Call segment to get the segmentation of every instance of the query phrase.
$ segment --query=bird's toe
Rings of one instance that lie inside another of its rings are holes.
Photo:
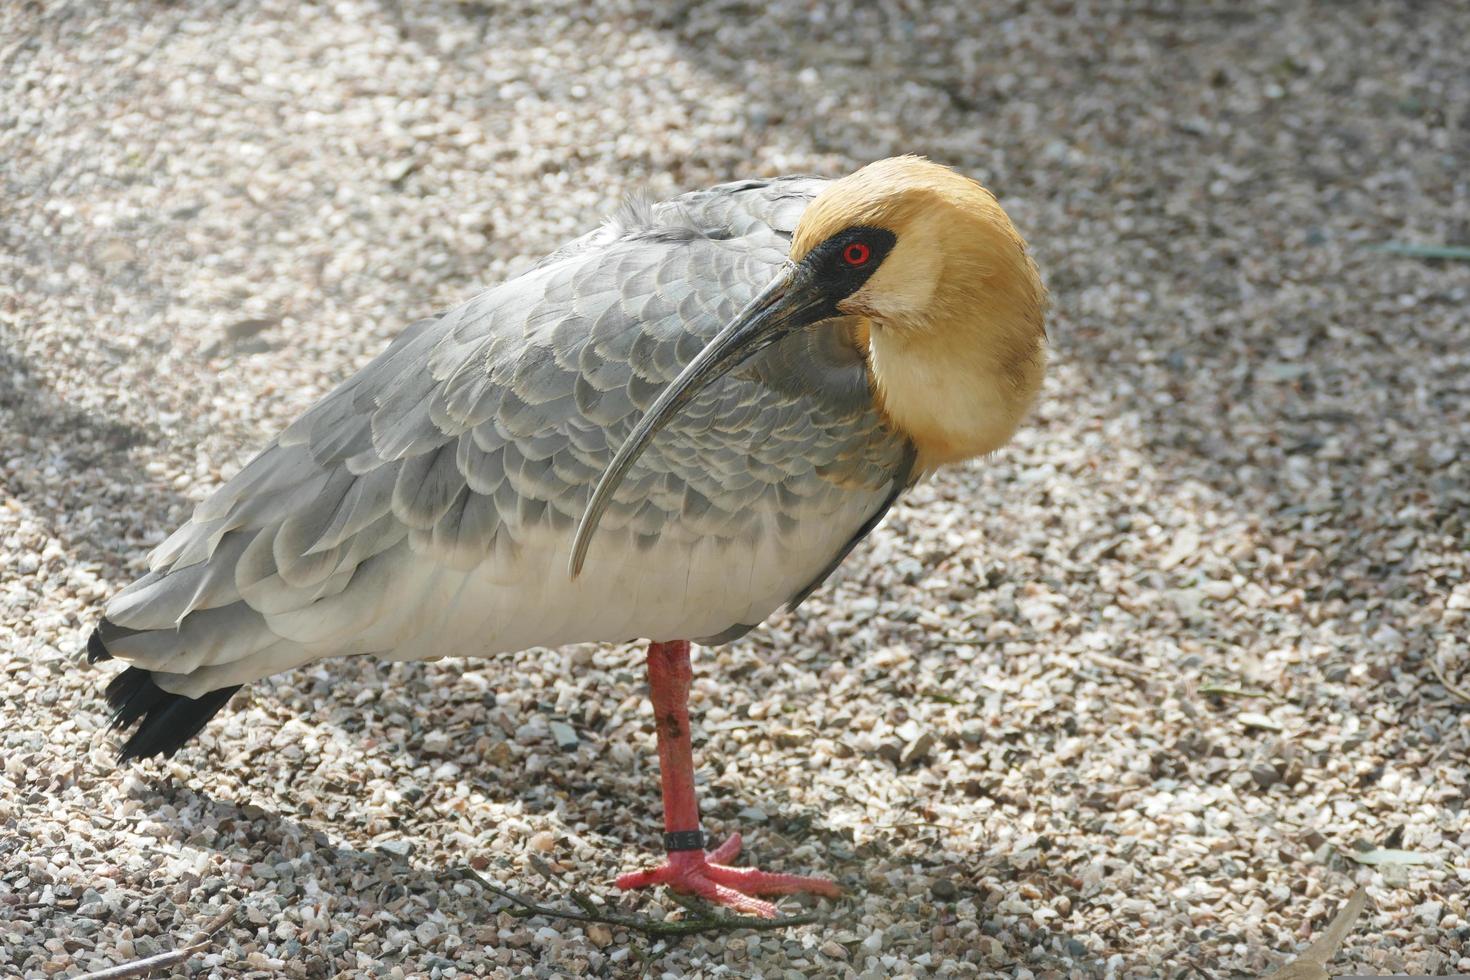
[[[706,873],[712,880],[749,895],[816,894],[828,897],[839,897],[842,893],[841,888],[834,882],[823,878],[768,872],[752,868],[739,868],[711,863]]]
[[[622,875],[614,882],[619,889],[628,890],[662,884],[679,893],[692,895],[739,912],[767,918],[777,916],[777,906],[754,896],[810,893],[830,897],[840,897],[842,889],[834,882],[819,878],[768,872],[757,869],[732,867],[725,863],[737,857],[742,845],[741,835],[734,834],[712,852],[692,851],[671,852],[662,865]]]

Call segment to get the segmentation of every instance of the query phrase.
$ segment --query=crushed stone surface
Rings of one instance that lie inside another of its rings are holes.
[[[1359,883],[1370,903],[1329,968],[1341,973],[1470,973],[1470,708],[1445,685],[1470,682],[1470,264],[1402,258],[1370,245],[1470,243],[1470,7],[1460,3],[1238,3],[454,2],[15,3],[0,6],[0,974],[64,978],[180,947],[223,911],[236,913],[176,974],[189,976],[1236,977],[1268,973],[1308,946]],[[458,868],[559,908],[577,890],[625,914],[689,915],[662,893],[620,896],[610,882],[659,848],[656,760],[637,647],[595,647],[438,664],[324,663],[255,684],[174,760],[117,771],[100,691],[114,668],[80,658],[103,599],[138,573],[143,555],[256,447],[416,319],[522,269],[641,190],[660,196],[737,177],[803,171],[837,175],[896,152],[920,152],[976,175],[996,191],[1032,245],[1052,291],[1054,367],[1031,423],[996,457],[946,471],[908,496],[825,590],[737,643],[696,653],[693,707],[703,803],[711,836],[742,828],[751,858],[772,869],[834,874],[850,891],[818,924],[658,943],[619,927],[515,916]]]

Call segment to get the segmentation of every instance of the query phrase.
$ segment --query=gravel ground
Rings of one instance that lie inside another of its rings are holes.
[[[203,976],[1247,976],[1278,967],[1317,935],[1358,883],[1371,900],[1331,967],[1342,973],[1470,973],[1470,709],[1447,685],[1470,687],[1470,264],[1385,256],[1372,242],[1470,242],[1470,7],[1462,3],[876,3],[450,2],[27,3],[0,3],[0,847],[0,973],[66,977],[183,945],[220,912],[237,912],[180,972]],[[670,948],[622,929],[508,915],[503,900],[449,874],[467,862],[504,886],[564,907],[576,889],[654,918],[687,914],[663,894],[621,898],[609,881],[658,848],[656,758],[636,647],[535,651],[482,664],[332,663],[259,683],[174,761],[115,771],[98,692],[110,671],[81,664],[79,651],[104,597],[135,574],[146,551],[257,445],[417,318],[518,270],[640,189],[662,194],[755,173],[841,172],[900,150],[930,154],[990,183],[1032,242],[1054,294],[1055,367],[1034,420],[997,458],[949,471],[909,496],[833,584],[793,614],[696,661],[696,735],[709,829],[747,828],[753,857],[774,868],[835,873],[853,893],[822,924],[694,937]]]

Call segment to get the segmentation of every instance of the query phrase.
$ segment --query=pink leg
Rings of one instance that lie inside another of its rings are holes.
[[[659,884],[747,913],[769,918],[776,915],[776,906],[752,896],[808,892],[833,897],[842,894],[837,884],[826,880],[727,866],[739,853],[743,842],[738,832],[713,851],[705,853],[695,790],[692,746],[687,706],[691,675],[688,641],[649,644],[647,667],[655,716],[662,785],[667,860],[660,866],[619,876],[616,887],[626,890]]]

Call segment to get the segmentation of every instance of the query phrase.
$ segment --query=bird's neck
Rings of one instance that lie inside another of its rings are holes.
[[[868,363],[879,404],[891,424],[909,438],[918,452],[918,464],[923,471],[995,451],[1011,438],[1038,392],[1046,363],[1043,337],[1011,338],[993,331],[936,334],[875,326],[870,329]]]

